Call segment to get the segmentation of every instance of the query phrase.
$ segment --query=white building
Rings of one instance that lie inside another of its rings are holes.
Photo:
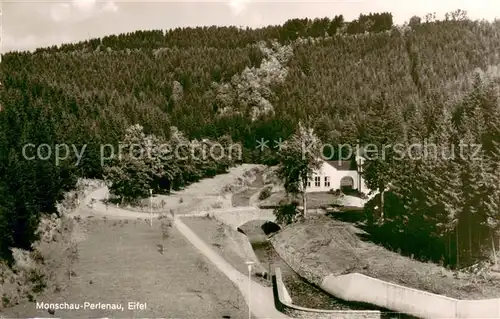
[[[355,161],[344,161],[336,160],[328,161],[321,159],[321,165],[319,169],[314,171],[312,177],[308,182],[306,192],[327,192],[333,189],[334,190],[341,189],[345,187],[355,189],[368,195],[370,191],[361,175],[361,167],[364,160],[361,156],[356,156]]]

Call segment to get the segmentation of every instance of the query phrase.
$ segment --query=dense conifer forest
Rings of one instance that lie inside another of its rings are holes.
[[[183,161],[136,163],[125,160],[120,164],[101,166],[99,145],[127,141],[179,143],[185,141],[196,143],[241,143],[244,162],[276,163],[272,148],[263,152],[255,149],[255,141],[263,138],[271,141],[291,136],[300,121],[313,128],[323,142],[331,144],[409,144],[427,139],[441,146],[457,145],[461,140],[483,144],[480,161],[457,159],[396,159],[390,151],[386,159],[369,161],[365,170],[368,182],[373,189],[385,190],[383,200],[376,196],[371,206],[383,205],[372,227],[382,243],[425,260],[441,260],[450,265],[464,265],[487,256],[493,247],[498,249],[498,214],[500,203],[499,139],[500,109],[498,90],[500,34],[500,22],[470,21],[463,11],[455,11],[439,21],[431,15],[411,18],[409,25],[394,26],[391,13],[362,15],[355,21],[345,22],[342,16],[320,19],[293,19],[282,25],[255,29],[242,29],[234,27],[206,27],[134,32],[26,52],[12,52],[4,55],[0,68],[0,237],[0,258],[11,260],[10,246],[29,249],[41,214],[56,212],[55,205],[65,191],[72,188],[78,177],[106,177],[115,181],[113,188],[131,191],[127,198],[145,194],[149,188],[164,192],[221,172],[234,163]],[[25,160],[21,150],[26,143],[54,145],[60,143],[81,147],[87,145],[82,161],[77,167],[73,158],[56,165],[54,160]],[[133,184],[134,178],[144,181],[142,185]],[[130,183],[117,183],[128,178]]]

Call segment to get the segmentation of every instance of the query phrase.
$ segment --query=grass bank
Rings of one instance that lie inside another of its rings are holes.
[[[46,291],[60,291],[65,285],[66,271],[68,267],[72,242],[79,240],[74,235],[74,224],[72,219],[65,215],[77,209],[85,196],[103,185],[102,181],[86,179],[79,179],[73,190],[66,193],[62,201],[58,203],[57,207],[60,217],[55,214],[49,215],[43,215],[38,226],[38,232],[40,239],[33,244],[33,250],[30,252],[19,249],[13,249],[15,264],[11,267],[4,263],[0,263],[0,295],[2,299],[0,303],[0,310],[13,306],[32,301]]]
[[[292,268],[305,278],[317,284],[326,276],[330,274],[339,275],[358,272],[375,278],[418,289],[459,299],[484,299],[500,297],[500,280],[490,277],[480,277],[451,271],[432,263],[423,263],[400,255],[368,241],[362,240],[360,235],[364,232],[349,223],[323,216],[286,227],[272,238],[273,245],[281,256],[286,256],[290,261]]]
[[[35,300],[51,303],[65,302],[79,304],[84,302],[119,303],[124,305],[124,311],[110,310],[57,310],[53,316],[68,318],[110,317],[119,318],[146,317],[203,318],[246,318],[246,304],[239,291],[228,278],[217,269],[202,255],[174,228],[169,229],[167,238],[163,239],[159,222],[151,228],[144,220],[106,220],[91,218],[81,219],[78,225],[85,238],[78,245],[79,258],[73,266],[74,273],[66,289],[59,291],[47,291]],[[3,311],[3,315],[10,317],[47,317],[47,310],[37,310],[33,302],[18,305]],[[129,302],[139,302],[148,304],[146,310],[130,310],[126,308]],[[163,255],[159,250],[163,244]]]
[[[307,193],[307,205],[308,209],[318,209],[328,207],[334,204],[339,202],[340,197],[330,193],[326,192],[316,192],[312,193]],[[286,197],[286,192],[282,191],[271,193],[269,198],[263,200],[258,203],[258,206],[262,208],[274,208],[279,206],[280,201]],[[295,198],[301,205],[303,199],[299,196]]]
[[[269,272],[265,265],[261,265],[252,248],[250,243],[245,235],[231,229],[222,223],[207,217],[185,217],[181,221],[187,226],[201,239],[208,244],[212,246],[212,249],[216,252],[228,262],[237,270],[244,274],[248,273],[246,261],[253,261],[257,264],[253,268],[252,277],[257,281],[265,285],[270,286],[270,281],[263,278],[265,272]]]

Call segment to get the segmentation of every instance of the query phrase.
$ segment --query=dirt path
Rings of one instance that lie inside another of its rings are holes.
[[[251,280],[245,275],[241,273],[216,253],[194,233],[175,215],[174,220],[174,227],[184,236],[223,273],[239,288],[247,303],[250,303],[252,315],[257,318],[289,318],[280,312],[275,308],[272,288],[264,286]],[[148,213],[130,211],[111,205],[107,207],[102,200],[108,197],[108,190],[106,186],[93,192],[83,201],[81,209],[78,209],[73,215],[87,216],[94,215],[101,215],[111,219],[126,219],[150,218]],[[202,187],[198,185],[191,188],[189,192],[199,195],[205,192],[208,186],[211,191],[217,190],[221,187],[206,185]],[[86,207],[93,198],[95,199],[92,210]],[[200,213],[195,211],[181,216],[200,215]],[[210,181],[217,183],[216,177]],[[154,218],[158,217],[158,213],[154,213]]]
[[[250,306],[252,314],[257,318],[288,318],[287,316],[280,312],[275,308],[272,288],[263,286],[260,284],[250,280],[244,275],[238,271],[216,253],[184,224],[179,218],[175,218],[175,226],[186,238],[228,277],[240,290],[246,301]]]
[[[259,193],[264,185],[263,181],[262,172],[256,174],[255,178],[251,184],[251,185],[242,191],[236,193],[232,195],[231,200],[233,207],[247,207],[252,206],[256,207],[257,205]]]

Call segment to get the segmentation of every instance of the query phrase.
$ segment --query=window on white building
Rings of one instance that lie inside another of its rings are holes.
[[[320,176],[316,176],[315,179],[315,187],[320,187],[321,181],[321,180]]]
[[[324,186],[326,187],[330,187],[330,176],[325,176],[324,179]]]
[[[311,182],[310,179],[307,183],[307,187],[311,187]]]

